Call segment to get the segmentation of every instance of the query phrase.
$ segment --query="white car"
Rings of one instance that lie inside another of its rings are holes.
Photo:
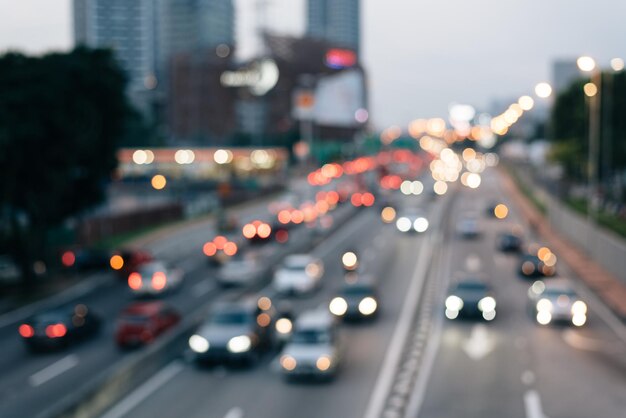
[[[141,265],[137,271],[131,273],[128,278],[128,285],[135,296],[155,296],[176,290],[182,286],[184,273],[179,269],[170,269],[162,261],[153,261]]]
[[[256,259],[249,257],[233,257],[221,267],[219,272],[216,277],[218,283],[223,286],[243,286],[248,284],[254,280],[259,275],[260,269]]]
[[[341,345],[335,318],[324,310],[304,312],[296,321],[290,342],[284,347],[279,357],[281,371],[287,379],[298,378],[331,379],[337,374],[341,359]]]
[[[305,294],[313,291],[320,285],[323,272],[323,264],[320,260],[308,255],[291,255],[286,257],[281,267],[274,273],[273,282],[273,286],[279,293],[288,294]]]
[[[579,296],[575,291],[569,280],[560,278],[544,281],[537,281],[528,289],[528,311],[532,318],[540,325],[547,325],[553,323],[571,324],[577,327],[583,326],[587,321],[587,305]]]

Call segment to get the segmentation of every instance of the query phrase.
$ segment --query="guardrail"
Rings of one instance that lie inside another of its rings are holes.
[[[35,418],[92,418],[100,415],[139,386],[146,380],[175,359],[183,354],[187,346],[188,338],[205,317],[219,290],[215,289],[209,296],[206,301],[185,318],[179,326],[164,335],[152,345],[125,358],[111,368],[103,371],[95,378],[83,385],[77,385],[73,392]],[[245,288],[234,294],[234,299],[248,292],[261,290],[269,281],[274,266],[290,253],[306,251],[341,228],[332,228],[320,234],[301,227],[289,246],[285,245],[277,246],[277,250],[268,255],[265,267],[260,271],[252,288]],[[335,226],[343,225],[353,217],[357,209],[347,204],[336,209]]]

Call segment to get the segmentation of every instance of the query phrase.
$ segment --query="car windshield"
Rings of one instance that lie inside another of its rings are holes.
[[[546,288],[542,295],[544,295],[551,298],[556,298],[560,296],[567,296],[571,298],[576,298],[577,296],[576,292],[571,289],[565,288]]]
[[[120,321],[126,324],[133,325],[139,325],[144,324],[149,321],[150,318],[148,316],[140,315],[124,315],[120,317]]]
[[[304,329],[300,330],[296,330],[292,337],[292,342],[296,344],[325,344],[331,342],[331,333],[329,330],[311,329]]]
[[[227,312],[219,312],[214,314],[211,318],[210,322],[217,325],[243,325],[249,323],[251,320],[250,316],[247,312],[239,311],[231,311]]]
[[[455,289],[458,291],[477,292],[484,292],[488,290],[488,286],[486,284],[479,282],[462,282],[457,285]]]
[[[365,286],[347,286],[349,287],[345,287],[342,291],[342,295],[343,294],[347,296],[352,296],[371,295],[373,292],[371,287]]]

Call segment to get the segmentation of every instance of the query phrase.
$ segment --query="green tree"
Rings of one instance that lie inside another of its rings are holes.
[[[35,58],[12,52],[0,57],[0,165],[2,172],[0,179],[0,214],[7,225],[4,242],[21,267],[27,283],[31,275],[33,261],[43,258],[46,247],[46,231],[71,216],[102,201],[106,185],[116,164],[115,154],[118,140],[123,137],[133,112],[124,94],[126,81],[110,50],[88,49],[81,47],[69,53],[54,53]]]

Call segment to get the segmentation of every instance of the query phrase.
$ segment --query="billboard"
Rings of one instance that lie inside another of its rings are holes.
[[[350,69],[339,73],[323,77],[318,80],[315,93],[314,114],[314,120],[319,125],[337,127],[346,127],[350,128],[360,126],[363,121],[362,115],[365,111],[366,106],[365,87],[365,82],[363,72],[357,69]]]

